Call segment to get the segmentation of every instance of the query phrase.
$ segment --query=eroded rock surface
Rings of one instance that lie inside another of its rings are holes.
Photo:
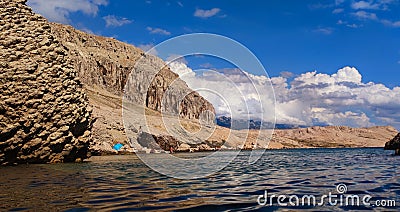
[[[208,110],[215,113],[213,106],[196,92],[192,91],[185,82],[180,79],[178,75],[171,71],[169,67],[158,57],[151,55],[147,55],[140,49],[128,44],[109,38],[88,34],[75,29],[70,26],[52,23],[52,32],[61,42],[69,50],[70,56],[74,61],[74,66],[83,82],[86,86],[101,88],[118,96],[122,96],[125,87],[125,97],[136,103],[161,112],[161,104],[165,108],[172,108],[166,112],[173,114],[179,114],[183,118],[194,119],[198,119],[202,112]],[[180,101],[179,97],[185,97],[184,101]],[[167,89],[172,90],[166,94]],[[178,103],[182,103],[177,108]]]
[[[73,61],[73,65],[86,88],[94,114],[97,120],[93,128],[94,146],[103,146],[102,142],[107,142],[111,145],[118,143],[128,143],[125,135],[122,116],[121,98],[125,87],[125,97],[135,104],[160,112],[164,112],[187,119],[201,119],[212,122],[214,110],[213,106],[196,92],[192,91],[184,81],[180,80],[178,75],[172,72],[160,58],[151,55],[147,55],[141,50],[131,45],[109,38],[89,34],[61,24],[51,23],[52,32],[68,50],[68,54]],[[133,126],[137,129],[141,126]]]
[[[21,163],[69,162],[86,158],[90,139],[90,132],[92,124],[91,111],[88,107],[87,99],[77,75],[66,56],[68,52],[51,33],[51,28],[47,21],[39,15],[33,13],[29,7],[25,6],[26,0],[0,0],[0,131],[0,164],[5,165]]]

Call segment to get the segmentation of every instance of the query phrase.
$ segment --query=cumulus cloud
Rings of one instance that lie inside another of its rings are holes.
[[[81,12],[87,15],[97,16],[98,11],[100,6],[109,4],[107,0],[67,0],[69,1],[61,0],[29,0],[27,4],[32,7],[35,12],[40,14],[52,22],[56,22],[66,24],[70,24],[70,20],[69,17],[70,13],[77,12]]]
[[[168,31],[160,28],[156,28],[149,27],[145,28],[151,33],[149,34],[154,34],[167,35],[168,35],[172,34]]]
[[[103,19],[106,23],[106,27],[119,27],[128,24],[132,23],[132,20],[130,20],[126,18],[121,17],[117,17],[113,15],[107,15],[109,16],[104,16]]]
[[[196,10],[194,14],[195,17],[206,18],[208,18],[216,15],[221,11],[220,8],[213,8],[209,10],[197,9]]]
[[[400,129],[400,86],[391,89],[382,84],[377,84],[373,82],[363,83],[361,73],[354,67],[344,67],[332,75],[320,73],[316,71],[304,73],[290,80],[284,76],[268,78],[263,76],[257,76],[235,69],[220,70],[213,72],[196,73],[185,64],[178,62],[171,62],[170,67],[175,72],[193,89],[208,87],[230,101],[226,102],[211,92],[198,91],[215,106],[217,115],[228,115],[233,112],[237,117],[246,118],[246,106],[250,113],[249,117],[257,119],[261,111],[268,114],[271,108],[276,106],[275,112],[277,123],[282,123],[308,125],[343,125],[355,127],[367,127],[375,125],[393,125]],[[275,96],[272,91],[264,88],[273,85]],[[262,101],[263,109],[257,106]],[[268,116],[264,121],[271,121]],[[257,94],[256,90],[265,92]]]

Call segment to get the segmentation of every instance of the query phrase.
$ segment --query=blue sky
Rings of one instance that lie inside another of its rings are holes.
[[[136,45],[156,44],[174,36],[194,32],[207,32],[225,35],[242,43],[257,55],[271,76],[278,76],[281,71],[289,71],[297,74],[315,70],[326,73],[334,73],[340,68],[347,65],[356,67],[363,74],[363,80],[383,83],[390,87],[400,84],[394,76],[400,68],[400,22],[395,25],[396,21],[400,21],[400,2],[390,0],[360,3],[360,1],[299,1],[295,0],[287,1],[276,0],[262,1],[253,0],[241,1],[236,0],[208,1],[157,1],[153,0],[141,1],[112,0],[106,1],[94,0],[90,2],[94,5],[98,4],[96,12],[81,10],[79,8],[65,9],[64,17],[72,26],[106,36],[115,37],[120,40]],[[111,25],[106,26],[105,17],[115,17],[117,21],[126,20],[121,22],[121,26]],[[195,15],[196,11],[202,10],[206,13]],[[57,21],[56,16],[49,19]]]
[[[193,1],[185,0],[173,1],[139,0],[132,1],[117,0],[29,0],[28,4],[51,21],[69,24],[79,29],[96,34],[116,38],[122,41],[144,48],[154,45],[173,37],[184,34],[198,32],[214,33],[226,36],[238,41],[250,49],[260,60],[271,77],[284,76],[288,91],[293,84],[299,85],[299,79],[303,82],[313,81],[315,86],[319,83],[342,83],[343,79],[337,77],[338,70],[350,66],[343,72],[357,77],[346,80],[357,84],[358,88],[367,87],[370,81],[375,85],[370,87],[370,97],[377,89],[382,91],[380,100],[364,98],[360,91],[348,90],[353,98],[365,99],[359,103],[344,104],[339,107],[329,104],[315,106],[318,110],[322,108],[329,109],[334,114],[341,114],[345,117],[367,115],[369,123],[381,125],[390,124],[400,128],[400,100],[383,100],[382,97],[397,97],[399,91],[396,87],[400,86],[400,81],[397,76],[400,70],[400,2],[396,0],[367,1],[351,0],[321,0],[309,1],[287,0],[270,0],[266,1],[248,0]],[[188,59],[190,68],[198,68],[208,61],[192,62]],[[348,123],[345,121],[331,122],[325,121],[330,124]],[[214,67],[221,68],[219,63],[214,61]],[[245,70],[256,75],[261,74],[250,70]],[[313,76],[304,75],[317,71]],[[357,72],[362,76],[359,82]],[[292,90],[292,95],[300,92]],[[332,88],[327,92],[338,91]],[[318,73],[325,74],[318,77]]]

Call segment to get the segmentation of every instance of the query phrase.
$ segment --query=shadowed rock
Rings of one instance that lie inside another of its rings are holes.
[[[399,134],[395,136],[392,140],[388,141],[385,145],[385,150],[395,150],[395,154],[398,155],[400,155],[400,132]]]
[[[179,145],[179,141],[174,138],[174,137],[166,135],[158,135],[160,136],[150,134],[150,133],[143,132],[139,134],[138,140],[139,144],[150,149],[159,150],[170,151],[171,149],[175,151],[178,147]]]

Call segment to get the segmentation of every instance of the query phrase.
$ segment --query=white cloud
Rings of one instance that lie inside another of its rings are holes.
[[[126,18],[118,17],[117,17],[113,15],[107,15],[109,16],[104,16],[103,19],[106,23],[106,27],[119,27],[128,24],[132,23],[133,21]]]
[[[388,10],[390,5],[396,2],[396,0],[378,0],[374,1],[374,0],[365,1],[361,0],[363,1],[356,1],[352,2],[351,7],[352,8],[356,10]]]
[[[167,35],[168,35],[172,34],[168,31],[160,28],[156,28],[149,27],[145,28],[151,33],[149,34],[154,34]]]
[[[363,1],[359,1],[357,2],[353,2],[351,5],[352,8],[357,10],[360,9],[375,9],[375,10],[380,8],[380,4],[369,2]]]
[[[378,18],[376,14],[374,13],[372,13],[364,11],[358,11],[354,13],[351,14],[360,19],[378,20]]]
[[[96,16],[99,10],[99,6],[103,6],[108,4],[108,0],[67,0],[69,1],[63,0],[29,0],[27,4],[32,8],[35,12],[40,14],[52,22],[56,22],[66,24],[70,24],[70,20],[69,17],[70,13],[77,12],[81,12],[88,15]]]
[[[196,10],[194,14],[195,17],[206,18],[208,18],[216,15],[221,11],[220,8],[213,8],[209,10],[197,9]]]
[[[398,0],[370,0],[368,1],[353,1],[350,6],[355,12],[350,13],[352,16],[360,20],[365,20],[363,21],[372,20],[383,24],[386,26],[393,27],[395,28],[400,27],[400,21],[395,21],[386,19],[382,19],[378,17],[376,13],[371,12],[367,12],[369,9],[369,11],[374,10],[384,10],[382,11],[390,10],[390,8],[393,4],[398,3]],[[348,24],[347,26],[353,28],[357,28],[363,25],[352,24]]]
[[[231,111],[240,117],[246,117],[245,111],[246,105],[250,108],[250,117],[256,118],[260,111],[257,103],[262,101],[265,113],[274,106],[274,96],[270,93],[262,93],[258,95],[253,88],[267,87],[272,83],[276,98],[276,115],[277,123],[286,123],[308,125],[322,124],[335,125],[345,125],[355,127],[368,127],[374,125],[393,125],[400,128],[400,91],[400,87],[388,88],[384,85],[371,82],[367,83],[362,83],[362,76],[355,67],[344,67],[331,75],[320,73],[316,71],[301,74],[289,82],[287,78],[281,76],[270,78],[263,76],[256,76],[245,72],[241,74],[239,70],[220,70],[216,72],[196,73],[185,64],[178,62],[170,63],[171,70],[175,71],[193,89],[207,87],[220,94],[231,102],[225,103],[214,94],[207,92],[199,92],[215,106],[217,115],[229,115]]]
[[[332,75],[333,78],[335,78],[336,82],[353,82],[359,84],[360,84],[362,80],[362,76],[361,75],[356,68],[352,67],[345,67],[341,69],[336,72],[338,73]]]

